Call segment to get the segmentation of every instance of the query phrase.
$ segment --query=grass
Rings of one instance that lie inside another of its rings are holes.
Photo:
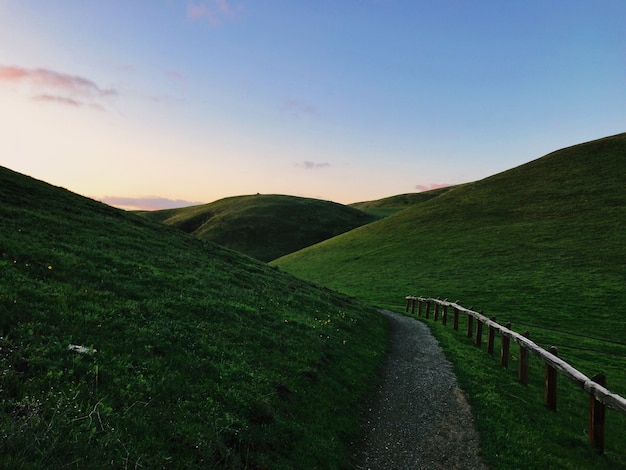
[[[381,218],[389,216],[414,205],[422,203],[439,196],[449,191],[453,187],[445,187],[418,193],[408,193],[372,201],[361,202],[350,204],[350,206],[364,211],[377,216]]]
[[[528,330],[539,345],[560,347],[561,357],[590,377],[605,371],[610,391],[626,396],[626,324],[621,311],[626,299],[626,170],[623,163],[626,152],[626,133],[560,150],[514,169],[474,183],[456,186],[435,198],[407,208],[391,216],[270,263],[282,269],[379,306],[397,310],[404,309],[404,295],[411,294],[452,299],[504,322],[510,321],[517,332]],[[562,403],[576,403],[570,413],[565,405],[557,414],[545,412],[541,404],[543,393],[536,384],[522,390],[483,353],[476,357],[476,351],[457,335],[433,326],[455,368],[475,410],[487,462],[495,468],[618,468],[626,459],[625,417],[610,412],[606,457],[600,458],[589,451],[584,438],[586,393],[576,388],[562,387]],[[539,451],[549,447],[548,455]]]
[[[258,195],[229,197],[209,204],[176,209],[142,212],[137,213],[154,221],[161,222],[195,235],[201,239],[214,242],[266,262],[348,231],[357,227],[374,221],[381,216],[329,201],[282,195]]]
[[[0,168],[0,468],[192,468],[347,468],[350,464],[350,443],[359,436],[359,406],[372,387],[386,348],[384,319],[361,302],[308,283],[252,259],[167,227]]]

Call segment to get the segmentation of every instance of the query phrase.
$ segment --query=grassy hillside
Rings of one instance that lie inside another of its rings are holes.
[[[403,310],[404,295],[413,294],[453,299],[505,322],[510,320],[517,331],[530,330],[533,338],[542,346],[559,345],[560,355],[589,376],[606,371],[609,389],[626,397],[626,324],[623,313],[626,297],[626,133],[554,152],[530,163],[477,182],[455,187],[435,198],[328,241],[277,260],[274,264],[296,275],[365,299],[369,303]],[[522,466],[572,468],[626,462],[626,419],[609,411],[610,437],[606,459],[588,461],[585,439],[586,394],[563,384],[560,400],[572,404],[579,415],[567,419],[567,413],[557,413],[555,439],[546,438],[551,433],[543,427],[541,370],[536,383],[527,390],[508,384],[515,379],[505,375],[484,353],[474,358],[475,349],[460,335],[434,327],[453,361],[474,406],[487,456],[494,467]],[[546,462],[541,455],[547,449],[554,457]],[[515,441],[527,443],[520,449],[512,448]],[[540,403],[527,409],[525,403]]]
[[[441,195],[454,188],[451,186],[417,193],[410,193],[393,196],[377,200],[361,202],[350,204],[350,206],[361,210],[368,213],[382,217],[388,216],[414,205],[422,203]]]
[[[338,468],[348,466],[350,442],[358,431],[358,411],[384,352],[385,326],[381,317],[354,300],[311,285],[253,260],[166,226],[112,208],[0,167],[0,468]]]
[[[139,212],[139,214],[152,220],[161,222],[193,234],[202,239],[214,242],[266,262],[345,232],[378,219],[378,217],[347,206],[327,201],[283,195],[252,195],[227,198],[208,204],[177,209],[146,212]]]

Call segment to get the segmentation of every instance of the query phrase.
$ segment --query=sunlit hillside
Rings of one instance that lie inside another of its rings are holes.
[[[607,374],[610,389],[626,397],[626,323],[623,310],[626,301],[626,133],[559,150],[513,169],[473,183],[456,186],[435,198],[333,239],[279,259],[271,264],[302,277],[363,299],[371,304],[404,310],[404,297],[409,294],[458,300],[463,305],[496,317],[503,323],[510,321],[518,332],[529,330],[535,340],[543,346],[558,345],[562,356],[589,376],[602,371]],[[461,352],[455,363],[468,388],[500,380],[471,374]],[[475,390],[474,402],[477,407],[492,405],[486,396],[497,396],[502,390]],[[486,433],[498,426],[486,419],[479,422]],[[624,428],[612,431],[614,436],[626,434]],[[626,442],[614,442],[613,446],[626,448]],[[614,417],[611,426],[621,421],[624,417]],[[509,398],[500,395],[500,402],[507,403]],[[585,436],[577,435],[575,439],[584,442]],[[533,431],[529,424],[522,432]]]
[[[392,196],[377,200],[360,202],[350,204],[350,206],[376,215],[384,216],[388,216],[414,205],[423,203],[441,195],[453,188],[452,186],[445,187],[417,193],[410,193]]]

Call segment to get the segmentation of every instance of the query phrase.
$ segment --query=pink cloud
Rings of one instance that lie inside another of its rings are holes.
[[[107,196],[98,199],[104,203],[125,210],[152,210],[171,209],[203,204],[202,202],[195,202],[177,199],[175,200],[156,196],[136,197],[137,198],[129,197]]]
[[[428,186],[422,185],[416,185],[415,188],[418,192],[420,192],[432,190],[447,187],[451,185],[449,184],[443,183],[445,184],[432,184]]]
[[[0,82],[6,82],[27,83],[37,88],[51,87],[75,94],[104,96],[117,95],[116,91],[112,89],[103,89],[99,87],[91,80],[78,76],[66,74],[43,68],[33,69],[11,66],[0,66]]]
[[[208,22],[214,25],[221,24],[223,18],[233,16],[238,12],[243,10],[243,7],[239,6],[233,7],[230,5],[229,0],[204,0],[188,4],[187,9],[187,17],[192,20],[208,20]]]
[[[113,89],[102,89],[95,82],[80,76],[67,74],[44,68],[31,69],[14,66],[0,66],[0,84],[7,83],[24,84],[28,86],[33,94],[32,99],[36,101],[53,103],[76,107],[86,106],[97,110],[104,111],[104,107],[100,103],[85,102],[85,99],[89,101],[106,97],[117,95],[117,91]]]

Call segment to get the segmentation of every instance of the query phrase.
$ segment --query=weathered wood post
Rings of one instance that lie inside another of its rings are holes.
[[[448,310],[448,306],[444,304],[443,308],[442,319],[442,323],[444,326],[447,325]]]
[[[438,321],[439,311],[439,304],[438,300],[439,300],[438,298],[435,302],[434,300],[435,306],[434,315],[434,319],[432,319],[436,322]]]
[[[602,454],[604,452],[605,440],[605,405],[602,403],[596,400],[594,396],[590,394],[589,421],[589,441],[592,447],[596,449],[598,453]],[[591,380],[604,387],[606,386],[606,376],[600,373],[591,378]]]
[[[488,339],[487,350],[488,354],[489,354],[493,355],[494,349],[495,328],[491,326],[489,326],[488,335]],[[492,317],[490,320],[495,322],[496,321],[496,317]]]
[[[467,333],[466,333],[468,338],[471,338],[473,334],[473,323],[474,317],[470,314],[468,312],[467,317]]]
[[[453,311],[453,329],[456,331],[458,331],[459,323],[459,312],[457,308],[455,307]]]
[[[405,313],[408,313],[409,309],[410,301],[410,296],[406,296],[406,308]]]
[[[557,370],[553,367],[550,364],[546,363],[545,368],[545,381],[544,398],[544,402],[547,408],[553,411],[556,411],[557,405]],[[555,356],[558,356],[558,351],[555,346],[551,346],[548,351]]]
[[[518,371],[518,380],[520,384],[527,386],[528,384],[528,375],[529,355],[529,351],[525,349],[521,344],[520,346],[519,368]],[[530,333],[527,331],[522,334],[525,338],[530,338]]]
[[[500,363],[501,367],[508,368],[509,355],[510,343],[510,338],[503,334],[501,338],[501,354]],[[507,323],[504,327],[510,330],[511,327],[511,323]]]
[[[421,317],[422,313],[422,305],[423,299],[420,297],[418,300],[418,317]]]
[[[426,300],[426,307],[425,318],[428,319],[430,315],[430,301],[428,300]]]
[[[482,343],[482,338],[483,322],[478,319],[477,318],[476,330],[475,345],[480,348]]]

